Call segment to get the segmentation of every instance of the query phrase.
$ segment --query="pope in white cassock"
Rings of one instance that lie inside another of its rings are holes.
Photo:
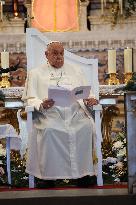
[[[89,186],[91,181],[91,176],[96,175],[94,163],[94,155],[96,148],[96,138],[94,122],[86,107],[97,104],[97,100],[90,94],[89,99],[79,100],[77,101],[69,107],[65,107],[55,106],[53,100],[48,98],[48,87],[51,85],[67,86],[74,88],[78,86],[87,85],[87,82],[81,69],[69,64],[64,64],[64,49],[61,43],[57,42],[53,42],[49,44],[45,53],[48,63],[42,66],[32,70],[28,74],[23,99],[28,105],[34,106],[35,110],[33,114],[33,131],[31,136],[29,136],[28,154],[26,172],[40,179],[45,179],[47,184],[54,186],[53,180],[60,179],[78,179],[78,186]]]

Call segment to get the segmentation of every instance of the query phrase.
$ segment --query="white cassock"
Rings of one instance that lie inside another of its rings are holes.
[[[69,107],[65,107],[53,106],[51,109],[39,111],[40,105],[43,99],[48,98],[48,86],[57,84],[62,85],[69,86],[72,88],[83,85],[88,85],[80,68],[76,68],[75,66],[71,65],[65,64],[62,68],[56,69],[48,65],[44,65],[35,69],[31,70],[28,74],[24,93],[22,99],[27,102],[27,105],[35,106],[35,111],[33,114],[34,119],[33,120],[34,125],[32,134],[29,138],[28,153],[26,172],[38,178],[45,179],[74,179],[82,177],[88,175],[92,175],[96,174],[94,169],[93,160],[93,154],[95,150],[96,143],[96,138],[94,122],[92,118],[86,108],[82,100],[76,102]]]

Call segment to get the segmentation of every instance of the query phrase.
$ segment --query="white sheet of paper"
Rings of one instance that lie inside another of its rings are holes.
[[[53,99],[55,101],[55,105],[58,106],[67,107],[69,106],[77,100],[81,99],[85,99],[88,98],[90,92],[91,86],[80,86],[73,89],[72,90],[65,87],[51,86],[49,86],[48,91],[48,99]]]

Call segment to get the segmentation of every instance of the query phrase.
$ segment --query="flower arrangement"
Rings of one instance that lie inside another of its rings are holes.
[[[22,160],[18,151],[11,150],[11,170],[12,182],[12,186],[16,187],[28,187],[28,174],[26,174],[25,169],[25,158],[23,159]],[[6,170],[6,150],[3,142],[0,142],[0,185],[5,186],[9,185],[10,187],[11,185],[8,184]]]
[[[117,133],[112,132],[112,139],[113,139],[108,146],[109,146],[109,150],[107,153],[103,148],[103,176],[106,184],[107,183],[112,183],[127,182],[127,165],[126,148],[126,137],[124,129],[124,126],[120,125],[122,126],[122,131]]]
[[[2,185],[7,183],[6,177],[6,173],[5,175],[6,172],[5,170],[6,168],[6,151],[3,147],[1,143],[0,146],[0,184]]]

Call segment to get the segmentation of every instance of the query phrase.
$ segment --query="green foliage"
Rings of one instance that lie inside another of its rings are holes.
[[[12,186],[17,187],[28,187],[28,175],[25,171],[26,168],[25,163],[26,165],[25,158],[23,159],[21,159],[21,157],[18,151],[11,151],[11,170],[12,182]]]
[[[112,183],[127,182],[128,178],[127,170],[127,166],[126,147],[126,137],[125,132],[123,127],[122,131],[115,134],[115,140],[114,138],[111,142],[105,143],[103,145],[103,150],[102,148],[103,156],[103,175],[104,183]]]
[[[136,91],[136,73],[134,73],[132,77],[128,82],[127,84],[123,89],[123,90],[128,91]]]
[[[12,184],[8,186],[17,187],[28,187],[28,175],[25,171],[25,158],[23,159],[21,159],[21,157],[18,151],[13,151],[12,149],[10,156],[11,154],[11,178],[12,182],[11,182]],[[3,174],[0,174],[0,185],[4,186],[2,185],[8,185],[6,165],[6,156],[1,154],[0,152],[0,163],[1,161],[0,168],[1,168],[5,171],[4,172]]]
[[[0,101],[5,101],[5,96],[1,90],[0,91]]]
[[[125,7],[125,14],[126,18],[136,13],[136,0],[126,0]]]

